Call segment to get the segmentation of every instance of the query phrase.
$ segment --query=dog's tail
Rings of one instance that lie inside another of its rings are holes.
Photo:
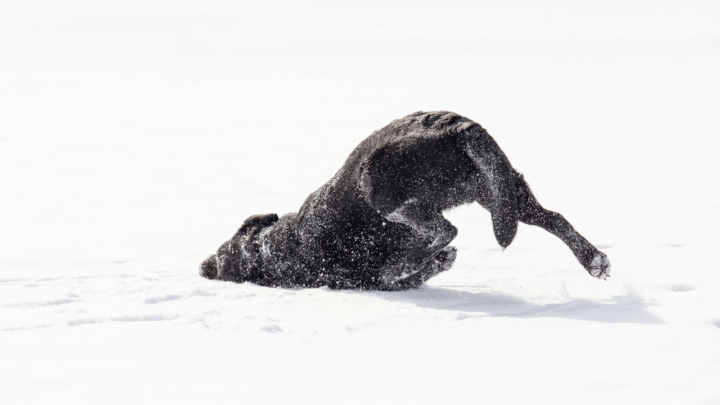
[[[518,204],[515,183],[515,171],[505,155],[492,137],[483,128],[476,128],[468,132],[466,151],[481,174],[486,177],[488,198],[488,208],[491,212],[495,238],[503,249],[510,245],[516,235],[518,223]]]

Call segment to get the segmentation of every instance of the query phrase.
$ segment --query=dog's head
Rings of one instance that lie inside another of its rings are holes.
[[[238,282],[246,281],[253,269],[257,267],[259,258],[257,248],[254,243],[259,233],[265,228],[274,224],[279,219],[276,214],[253,215],[246,220],[232,238],[221,245],[216,254],[209,257],[200,266],[200,275],[209,279],[217,279]]]

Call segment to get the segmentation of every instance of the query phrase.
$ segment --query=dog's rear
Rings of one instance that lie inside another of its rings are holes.
[[[373,136],[383,136],[386,141],[376,148],[365,162],[360,184],[370,205],[387,220],[410,227],[416,233],[417,243],[407,247],[415,250],[415,257],[432,255],[445,247],[455,237],[457,230],[440,214],[443,210],[465,203],[475,201],[491,212],[495,237],[500,246],[505,248],[511,244],[517,233],[518,221],[541,227],[561,239],[571,250],[582,265],[592,276],[604,279],[609,276],[610,264],[606,256],[580,235],[562,215],[545,209],[538,202],[521,174],[515,170],[495,141],[480,125],[451,112],[414,113],[380,130],[396,134],[393,138],[381,133]]]
[[[504,154],[495,142],[480,125],[466,118],[450,112],[416,113],[397,121],[372,136],[382,138],[385,142],[375,142],[375,148],[364,163],[360,181],[360,186],[369,204],[389,221],[404,224],[416,230],[419,238],[423,235],[432,238],[432,248],[425,255],[431,255],[445,247],[455,237],[457,230],[440,215],[443,210],[467,203],[477,201],[491,212],[496,240],[504,248],[510,245],[516,235],[518,218],[518,210],[515,183],[515,172]],[[384,132],[394,135],[389,137]]]

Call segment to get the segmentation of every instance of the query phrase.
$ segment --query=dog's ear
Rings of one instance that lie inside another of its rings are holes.
[[[271,226],[279,220],[277,214],[266,214],[254,215],[246,219],[236,234],[242,235],[246,235],[253,230],[258,229],[262,229],[268,226]]]

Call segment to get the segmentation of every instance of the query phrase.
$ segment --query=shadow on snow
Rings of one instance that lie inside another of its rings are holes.
[[[372,294],[389,301],[412,303],[420,307],[451,311],[484,313],[492,317],[536,318],[547,317],[553,317],[609,323],[663,324],[662,320],[647,310],[648,305],[639,297],[632,295],[614,297],[617,301],[613,303],[600,303],[582,299],[573,299],[566,303],[538,305],[510,295],[482,292],[466,292],[443,288],[429,287],[425,286],[420,289],[400,292],[369,292]]]

